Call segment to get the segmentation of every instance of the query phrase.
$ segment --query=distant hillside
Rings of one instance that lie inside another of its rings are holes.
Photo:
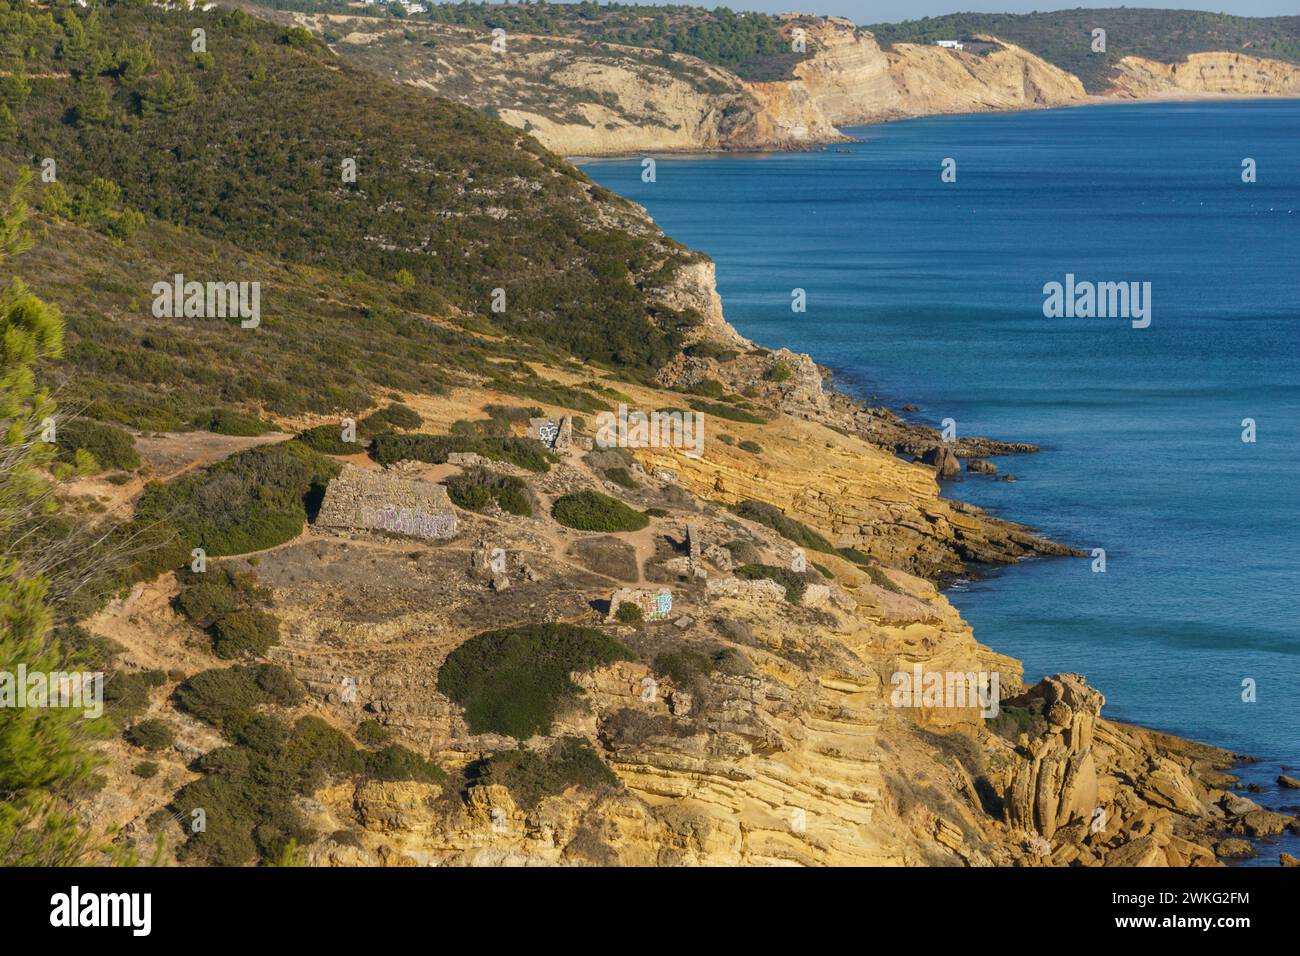
[[[687,54],[732,71],[745,80],[787,79],[793,66],[807,55],[792,52],[790,43],[778,33],[780,19],[761,12],[735,11],[723,6],[711,10],[685,5],[599,4],[592,2],[548,4],[427,3],[425,12],[407,13],[398,5],[358,7],[334,0],[269,0],[261,5],[274,9],[318,13],[342,13],[479,28],[486,32],[496,28],[519,34],[568,37],[651,48],[667,52]]]
[[[1196,11],[1116,8],[1112,9],[1080,9],[1024,14],[959,13],[899,23],[872,24],[867,27],[885,49],[899,43],[926,43],[942,39],[964,39],[978,34],[993,35],[1016,44],[1080,78],[1089,93],[1104,93],[1116,75],[1116,65],[1124,56],[1137,56],[1165,63],[1183,61],[1190,53],[1230,51],[1300,63],[1300,16],[1261,18],[1247,18]],[[1093,53],[1090,46],[1094,28],[1106,29],[1106,53]]]
[[[13,167],[54,159],[59,181],[45,185],[42,206],[58,220],[91,226],[104,240],[98,251],[72,231],[37,255],[47,260],[41,281],[67,313],[72,397],[83,401],[108,400],[116,416],[134,424],[171,428],[208,405],[254,405],[283,414],[358,409],[368,403],[366,383],[431,391],[455,382],[462,369],[501,375],[457,328],[518,335],[543,356],[573,356],[645,376],[665,363],[700,315],[672,308],[654,297],[693,256],[661,234],[634,206],[606,192],[529,137],[480,113],[373,77],[339,61],[308,31],[279,28],[238,11],[180,12],[135,4],[58,11],[14,0],[0,23],[4,81],[0,89],[0,164]],[[177,272],[202,280],[266,283],[256,349],[221,323],[158,319],[150,314],[151,286]],[[205,30],[206,52],[191,52],[193,30]],[[347,161],[356,161],[355,183],[343,177]],[[505,290],[501,310],[492,310],[495,289]]]

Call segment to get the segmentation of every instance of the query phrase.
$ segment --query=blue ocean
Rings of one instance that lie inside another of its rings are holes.
[[[583,168],[598,183],[645,206],[667,234],[715,258],[726,316],[744,335],[764,345],[806,352],[833,370],[840,389],[895,408],[914,402],[928,424],[954,419],[958,432],[1037,443],[1041,453],[994,460],[1015,482],[972,475],[947,484],[946,495],[973,502],[1084,550],[1105,549],[1104,573],[1089,559],[1036,559],[951,588],[948,593],[984,643],[1025,661],[1027,680],[1058,671],[1079,671],[1107,696],[1105,715],[1217,744],[1260,759],[1240,771],[1265,806],[1300,804],[1300,792],[1279,790],[1277,773],[1300,768],[1300,488],[1300,100],[1102,106],[1020,113],[928,118],[848,130],[857,143],[801,154],[658,157],[653,183],[644,181],[641,159],[589,162]],[[1128,318],[1044,317],[1044,285],[1073,281],[1150,283],[1150,325],[1139,329]],[[806,291],[807,312],[791,311],[793,289]],[[946,159],[956,180],[941,181]],[[1275,848],[1258,861],[1276,865]]]

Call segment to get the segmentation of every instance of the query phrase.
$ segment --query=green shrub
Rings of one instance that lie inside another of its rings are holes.
[[[241,572],[223,564],[211,566],[201,574],[185,569],[178,573],[182,588],[175,601],[176,606],[189,620],[212,636],[217,657],[232,659],[245,654],[261,655],[278,642],[279,630],[278,621],[259,607],[269,599],[269,591],[258,586],[253,572]]]
[[[436,435],[414,434],[401,435],[383,434],[377,436],[372,444],[371,455],[381,465],[388,466],[404,460],[412,460],[438,464],[445,463],[450,453],[476,453],[485,458],[510,463],[527,470],[540,473],[549,471],[551,462],[556,459],[540,442],[525,438],[471,434]]]
[[[163,484],[149,484],[137,505],[135,525],[154,533],[165,532],[168,546],[159,549],[136,571],[137,577],[151,577],[159,571],[188,562],[191,548],[203,547],[210,557],[248,553],[279,545],[299,535],[307,519],[309,503],[319,498],[328,479],[336,475],[340,467],[300,443],[292,441],[248,449],[206,469]]]
[[[632,659],[632,653],[621,644],[598,630],[559,623],[527,625],[477,634],[451,652],[439,671],[438,690],[465,708],[467,721],[472,733],[498,732],[522,739],[548,731],[560,704],[580,692],[569,676],[573,672],[584,671],[619,660]]]
[[[215,408],[207,411],[191,420],[191,425],[197,429],[230,436],[252,437],[271,432],[279,432],[278,427],[257,417],[222,408]]]
[[[731,507],[732,513],[770,528],[797,545],[807,549],[829,554],[838,553],[834,546],[824,537],[805,525],[786,516],[781,510],[770,504],[750,499],[741,502]]]
[[[224,563],[211,565],[204,573],[195,573],[187,568],[177,573],[181,589],[174,601],[176,608],[198,627],[204,629],[210,628],[221,618],[236,611],[256,607],[269,599],[269,592],[258,586],[256,576],[251,572],[241,572]]]
[[[531,407],[511,406],[496,404],[488,404],[484,408],[490,419],[503,422],[523,424],[528,422],[531,418],[541,417],[545,414],[543,409],[535,406]]]
[[[423,423],[421,416],[407,405],[399,403],[393,403],[369,415],[358,423],[358,430],[361,435],[370,436],[389,432],[394,428],[410,430],[420,427]]]
[[[73,419],[58,425],[57,429],[56,456],[59,461],[75,464],[77,451],[87,451],[101,469],[134,469],[141,464],[134,447],[134,438],[127,432],[117,427],[88,419]]]
[[[793,377],[793,373],[790,367],[784,362],[778,361],[766,369],[763,376],[765,380],[776,383],[781,383],[789,380]]]
[[[747,580],[770,579],[784,586],[787,601],[797,604],[801,602],[810,579],[809,572],[796,572],[784,567],[760,564],[745,564],[736,569],[736,575]]]
[[[295,440],[317,452],[330,455],[355,455],[365,450],[365,444],[358,440],[346,443],[342,437],[342,424],[320,424],[297,435]],[[358,432],[362,431],[358,426]]]
[[[457,505],[468,510],[481,511],[494,501],[506,513],[530,517],[533,512],[532,497],[527,485],[523,480],[515,476],[498,474],[479,465],[449,478],[444,482],[451,500]]]
[[[619,604],[614,616],[619,623],[634,625],[641,624],[644,619],[644,613],[641,607],[634,603],[625,601]]]
[[[760,444],[752,440],[747,439],[740,442],[738,446],[740,449],[756,455],[762,453],[763,449]]]
[[[294,677],[278,666],[267,664],[237,666],[200,672],[177,687],[176,700],[182,709],[222,730],[237,726],[251,716],[254,708],[264,704],[295,705],[303,699],[303,690]]]
[[[220,618],[214,623],[215,651],[219,658],[232,659],[245,655],[259,656],[265,654],[270,647],[278,643],[279,631],[278,621],[272,615],[260,610],[237,610]]]
[[[547,796],[558,796],[571,787],[595,790],[615,788],[619,786],[618,778],[604,763],[587,741],[576,737],[564,737],[544,754],[525,749],[497,752],[475,769],[479,783],[505,785],[520,808],[533,809]]]
[[[150,703],[149,692],[166,681],[166,675],[160,671],[135,672],[115,671],[106,675],[104,686],[105,710],[119,723],[127,721],[145,710]]]
[[[375,719],[366,719],[358,725],[355,736],[363,745],[374,747],[386,743],[390,736],[389,731]]]
[[[129,742],[150,751],[158,751],[171,746],[174,741],[174,732],[170,725],[159,719],[149,719],[136,724],[129,729],[124,735]]]
[[[690,404],[691,408],[697,411],[724,419],[738,422],[754,424],[766,424],[768,419],[740,408],[725,404],[692,400]]]
[[[157,775],[159,771],[159,766],[156,762],[150,761],[142,761],[134,766],[132,770],[133,774],[143,779],[150,779]]]
[[[552,508],[552,514],[556,521],[563,525],[577,530],[607,532],[623,532],[636,531],[646,527],[650,521],[645,515],[610,497],[594,491],[582,491],[562,496],[555,501]]]
[[[391,744],[377,751],[366,753],[364,758],[366,774],[378,780],[393,781],[414,781],[436,783],[446,783],[449,779],[446,773],[435,764],[401,745]]]
[[[694,649],[684,648],[679,650],[660,653],[655,658],[651,666],[655,673],[668,678],[680,687],[689,687],[697,678],[706,677],[714,671],[714,662],[710,656]]]
[[[632,491],[640,486],[628,469],[621,467],[607,469],[603,475],[609,480]]]
[[[705,340],[693,344],[683,349],[688,356],[698,358],[713,359],[721,363],[730,362],[740,354],[735,350],[726,348],[714,342]]]
[[[906,592],[896,584],[875,564],[865,565],[864,570],[874,584],[886,590],[900,594],[905,594]]]
[[[693,384],[686,389],[689,393],[710,398],[721,398],[725,393],[725,389],[722,383],[714,379],[705,378]]]

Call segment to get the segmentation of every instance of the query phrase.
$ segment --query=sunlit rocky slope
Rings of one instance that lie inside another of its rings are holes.
[[[1300,96],[1300,64],[1236,51],[1193,53],[1184,60],[1163,62],[1135,56],[1122,57],[1102,91],[1091,95],[1076,75],[1006,40],[988,34],[969,38],[961,50],[916,43],[896,43],[884,50],[871,33],[841,18],[792,15],[781,19],[780,33],[792,42],[801,30],[810,55],[793,66],[793,78],[756,83],[687,55],[560,37],[509,35],[499,51],[487,30],[412,21],[397,23],[359,16],[259,12],[328,35],[338,55],[392,78],[494,113],[510,124],[529,130],[551,149],[569,155],[725,149],[796,149],[840,140],[837,127],[933,114],[1028,109],[1137,98],[1207,96]]]

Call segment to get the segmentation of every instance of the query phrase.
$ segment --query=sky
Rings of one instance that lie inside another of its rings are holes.
[[[1103,0],[1096,2],[1077,0],[1055,3],[1045,0],[730,0],[689,0],[707,7],[726,5],[736,9],[756,10],[774,13],[796,10],[821,14],[837,14],[862,24],[903,21],[958,12],[1022,13],[1063,9],[1118,7],[1192,9],[1243,16],[1279,16],[1300,14],[1299,0],[1224,0],[1164,2],[1157,0]]]

